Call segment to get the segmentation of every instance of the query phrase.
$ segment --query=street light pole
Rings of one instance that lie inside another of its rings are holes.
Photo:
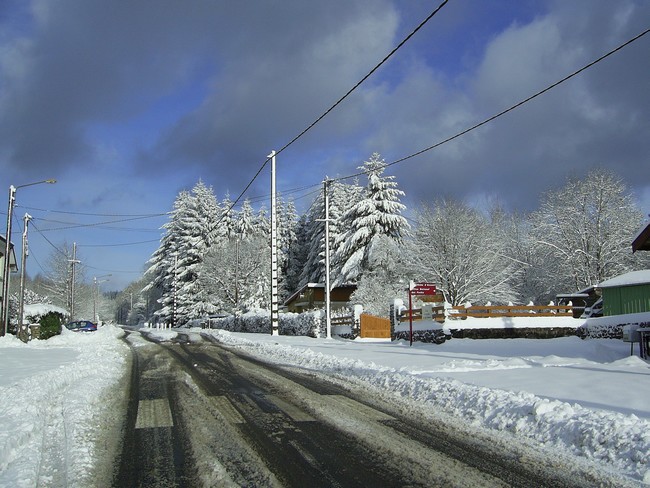
[[[13,211],[15,205],[16,189],[44,183],[52,184],[57,182],[55,179],[49,179],[14,187],[12,184],[9,189],[9,196],[7,217],[6,236],[2,289],[3,293],[2,300],[2,328],[0,328],[0,336],[6,335],[8,329],[9,317],[9,295],[10,265],[11,235]]]

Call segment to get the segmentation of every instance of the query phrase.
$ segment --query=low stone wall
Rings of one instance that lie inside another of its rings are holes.
[[[470,329],[449,329],[453,338],[482,339],[526,338],[527,339],[548,339],[561,337],[576,336],[576,327],[545,327],[533,328],[527,327],[525,328],[500,328],[488,329],[484,328]]]

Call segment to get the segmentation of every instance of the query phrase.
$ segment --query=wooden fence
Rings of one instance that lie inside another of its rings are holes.
[[[548,317],[557,316],[562,317],[566,316],[573,317],[572,306],[566,305],[484,305],[486,306],[452,307],[449,311],[449,319],[465,319],[469,317],[487,318],[494,317]]]

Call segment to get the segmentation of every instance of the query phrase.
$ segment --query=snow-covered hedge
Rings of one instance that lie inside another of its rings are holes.
[[[639,327],[646,327],[650,326],[650,312],[641,313],[609,316],[587,319],[583,325],[577,329],[577,335],[583,339],[590,338],[598,338],[623,339],[623,328],[628,325],[635,325]]]
[[[230,316],[222,318],[215,318],[207,320],[206,324],[208,328],[225,330],[233,332],[262,333],[271,333],[271,324],[270,311],[264,310],[253,310],[243,314]],[[321,311],[298,313],[283,313],[279,315],[279,334],[286,335],[320,337],[324,336],[324,332],[321,319]]]

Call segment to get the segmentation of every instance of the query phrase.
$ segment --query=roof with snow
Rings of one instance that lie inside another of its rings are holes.
[[[629,272],[610,279],[602,282],[596,287],[600,288],[606,288],[637,285],[648,284],[650,283],[650,269]]]
[[[35,303],[35,304],[24,305],[24,313],[26,317],[37,316],[41,316],[46,314],[50,312],[57,312],[63,315],[69,315],[69,313],[65,308],[59,307],[55,305],[42,303]]]
[[[650,221],[648,221],[644,227],[640,231],[633,241],[632,246],[633,252],[636,252],[638,250],[650,250]]]

